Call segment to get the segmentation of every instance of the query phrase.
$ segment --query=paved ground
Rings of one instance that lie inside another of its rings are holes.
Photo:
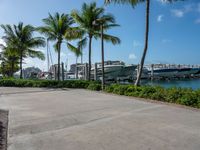
[[[200,111],[195,111],[183,108],[178,108],[174,106],[170,106],[163,104],[155,104],[124,97],[110,95],[84,90],[66,90],[36,89],[0,88],[0,108],[6,109],[10,109],[9,116],[9,146],[8,150],[200,150]]]

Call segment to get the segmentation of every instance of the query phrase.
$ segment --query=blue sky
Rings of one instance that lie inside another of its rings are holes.
[[[149,47],[146,59],[146,63],[165,63],[188,64],[200,64],[200,1],[194,0],[187,0],[184,2],[179,2],[172,4],[167,4],[159,0],[152,0],[151,5]],[[145,4],[140,4],[134,10],[131,6],[125,5],[110,5],[105,7],[107,12],[114,14],[120,27],[110,30],[108,33],[118,36],[122,41],[120,45],[113,46],[112,44],[108,43],[105,44],[105,56],[106,60],[121,60],[129,64],[137,64],[141,57],[143,49],[144,41],[145,15]],[[57,12],[64,13],[69,13],[73,9],[80,9],[83,2],[92,2],[92,0],[31,0],[33,1],[25,0],[0,0],[0,24],[17,24],[20,20],[26,24],[31,24],[35,26],[40,26],[43,24],[41,20],[47,17],[49,13],[53,13]],[[66,62],[68,58],[68,63],[70,64],[75,62],[75,57],[67,48],[64,43],[62,46],[62,61]],[[100,41],[94,41],[92,53],[92,62],[100,61],[101,57],[100,48]],[[46,70],[46,62],[39,61],[38,59],[32,59],[26,59],[25,67],[32,66],[36,66]],[[84,62],[88,61],[88,47],[84,51]],[[54,63],[57,63],[57,55],[53,52],[53,48],[52,48]],[[96,0],[99,6],[103,6],[103,0]],[[0,28],[0,36],[3,36],[3,32]],[[46,48],[41,48],[42,49],[45,53]]]

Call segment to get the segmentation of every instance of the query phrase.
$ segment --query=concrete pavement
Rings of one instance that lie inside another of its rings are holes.
[[[163,104],[158,104],[150,103],[131,98],[111,95],[79,89],[61,89],[21,88],[0,88],[0,109],[9,109],[9,145],[8,150],[200,150],[200,111],[196,111]]]

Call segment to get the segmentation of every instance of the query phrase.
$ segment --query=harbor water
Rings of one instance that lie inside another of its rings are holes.
[[[200,89],[200,79],[182,79],[180,80],[153,80],[155,81],[148,80],[144,80],[143,79],[142,84],[145,85],[160,86],[168,88],[173,87],[189,88],[191,88],[195,90]]]

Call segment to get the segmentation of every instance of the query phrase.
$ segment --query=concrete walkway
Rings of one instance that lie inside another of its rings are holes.
[[[69,89],[65,90],[59,89],[55,90],[51,89],[12,88],[0,88],[0,108],[5,109],[9,109],[9,145],[8,150],[200,150],[200,111],[196,111],[163,104],[158,104],[150,103],[131,98],[116,96],[100,93],[84,90],[75,90]]]

